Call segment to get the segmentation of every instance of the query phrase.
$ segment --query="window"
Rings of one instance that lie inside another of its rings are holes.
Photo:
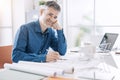
[[[0,46],[2,46],[11,45],[12,43],[12,11],[11,6],[12,8],[11,4],[11,0],[0,0]]]
[[[91,34],[91,30],[93,30],[94,26],[94,18],[93,20],[94,16],[93,18],[94,14],[93,16],[94,12],[94,0],[71,0],[67,1],[67,27],[68,33],[67,33],[68,35],[67,40],[69,45],[67,46],[70,47],[78,46],[82,43],[80,42],[82,38],[82,37],[88,34]]]
[[[102,33],[102,35],[107,32],[115,33],[119,33],[120,35],[120,10],[119,12],[120,4],[119,6],[120,0],[78,0],[80,1],[76,0],[69,0],[69,1],[67,0],[67,20],[68,40],[67,39],[70,48],[71,47],[79,46],[81,45],[81,41],[90,41],[92,40],[91,35],[95,35],[93,34],[99,35],[97,34],[101,35]],[[116,42],[119,44],[120,43],[119,38],[120,40],[119,36]],[[118,47],[119,47],[119,45],[115,45]]]

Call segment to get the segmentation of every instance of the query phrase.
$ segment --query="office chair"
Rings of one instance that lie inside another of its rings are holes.
[[[5,62],[6,63],[12,63],[11,56],[12,49],[12,45],[7,45],[9,46],[0,46],[0,68],[3,68]]]

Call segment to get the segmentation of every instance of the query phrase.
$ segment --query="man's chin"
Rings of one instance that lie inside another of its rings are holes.
[[[49,24],[44,24],[44,27],[45,25],[48,29],[50,26]]]

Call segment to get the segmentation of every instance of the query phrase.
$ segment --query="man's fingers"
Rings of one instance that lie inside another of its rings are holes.
[[[46,61],[48,62],[51,61],[55,61],[59,59],[60,57],[59,52],[52,51],[48,51],[47,57]]]
[[[53,25],[58,22],[57,21],[57,20],[52,23]]]

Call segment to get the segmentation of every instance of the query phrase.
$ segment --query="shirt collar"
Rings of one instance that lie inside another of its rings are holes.
[[[39,20],[39,18],[35,23],[35,31],[38,32],[42,33],[41,26]],[[49,27],[45,32],[45,33],[49,33]]]

